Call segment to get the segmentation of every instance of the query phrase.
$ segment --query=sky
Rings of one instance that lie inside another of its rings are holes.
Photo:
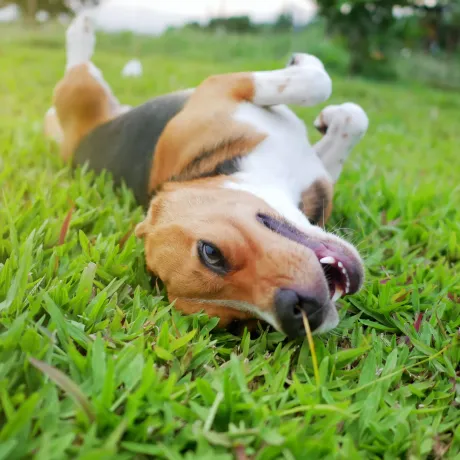
[[[108,0],[108,3],[128,5],[133,8],[137,6],[147,7],[160,12],[176,14],[186,16],[207,18],[211,16],[222,15],[249,14],[255,17],[263,18],[274,15],[285,7],[292,5],[306,11],[314,11],[313,3],[309,0]]]
[[[316,8],[312,0],[105,0],[92,13],[100,29],[111,31],[130,30],[134,32],[152,34],[160,34],[169,26],[179,26],[194,20],[204,22],[213,16],[249,15],[256,22],[269,21],[275,19],[282,10],[290,10],[294,15],[294,22],[304,24],[314,15]],[[18,12],[13,8],[7,7],[0,10],[0,22],[16,19]]]
[[[100,28],[109,31],[130,30],[141,33],[160,34],[169,26],[178,26],[193,20],[203,22],[214,16],[249,15],[255,21],[273,20],[281,11],[288,9],[295,12],[294,17],[295,22],[305,23],[314,15],[315,7],[311,0],[106,0],[97,10],[95,17],[97,23]]]

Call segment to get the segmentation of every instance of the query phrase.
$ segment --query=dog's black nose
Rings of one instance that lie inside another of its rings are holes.
[[[290,289],[279,289],[275,295],[275,307],[277,316],[281,324],[282,329],[290,338],[294,338],[305,335],[302,311],[306,313],[310,327],[312,331],[318,328],[322,324],[324,310],[322,305],[315,299],[301,292]]]

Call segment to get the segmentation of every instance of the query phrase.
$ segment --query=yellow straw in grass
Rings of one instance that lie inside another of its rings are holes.
[[[312,334],[306,313],[302,309],[301,311],[305,330],[312,358],[312,361],[315,379],[317,387],[319,387],[320,381],[318,365],[316,353]]]

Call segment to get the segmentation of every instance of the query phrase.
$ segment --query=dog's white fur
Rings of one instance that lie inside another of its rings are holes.
[[[364,111],[357,104],[349,103],[338,106],[329,106],[323,111],[314,123],[319,128],[327,128],[326,134],[315,146],[311,146],[304,123],[287,107],[281,104],[313,105],[328,99],[331,91],[331,81],[322,64],[313,56],[298,54],[293,57],[290,66],[282,70],[253,73],[256,85],[256,96],[253,103],[242,102],[234,115],[236,120],[250,124],[262,133],[268,133],[267,138],[250,153],[241,160],[240,171],[225,183],[225,187],[243,190],[259,197],[300,229],[307,230],[310,235],[317,233],[324,235],[324,230],[312,225],[299,208],[302,192],[307,189],[318,179],[327,178],[335,182],[339,176],[344,162],[351,150],[367,131],[368,120]],[[315,333],[327,332],[337,326],[339,319],[335,309],[330,309],[327,317]],[[276,327],[277,321],[274,315],[266,314],[263,319]],[[341,243],[357,254],[353,246],[342,240]]]
[[[341,172],[344,162],[357,142],[362,138],[368,128],[368,119],[364,111],[356,104],[348,103],[326,107],[315,121],[315,127],[328,129],[324,136],[314,147],[310,144],[304,123],[285,104],[311,106],[325,102],[330,96],[332,88],[331,80],[322,63],[316,57],[304,54],[294,54],[288,66],[284,69],[271,71],[253,72],[255,84],[255,94],[252,102],[241,102],[233,116],[236,120],[252,125],[259,131],[269,135],[255,149],[241,160],[240,171],[224,183],[224,187],[243,190],[256,195],[300,229],[307,230],[310,235],[318,234],[324,236],[324,230],[312,225],[299,209],[302,192],[310,187],[316,180],[325,178],[336,182]],[[91,73],[109,94],[114,115],[127,111],[130,107],[121,105],[104,79],[102,73],[90,60],[94,51],[95,41],[94,33],[90,19],[83,15],[74,20],[67,33],[67,71],[76,65],[86,63]],[[329,309],[327,318],[315,333],[320,333],[334,328],[339,323],[336,309]],[[234,302],[234,307],[260,316],[260,312],[255,306]],[[276,318],[270,314],[264,314],[263,319],[279,329]],[[356,250],[341,239],[340,243],[357,254]],[[334,235],[329,235],[329,239],[335,239]],[[222,300],[228,307],[230,302]]]

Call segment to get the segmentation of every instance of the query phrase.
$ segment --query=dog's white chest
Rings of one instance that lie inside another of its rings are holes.
[[[284,106],[277,106],[269,108],[262,108],[249,103],[242,103],[235,114],[236,120],[251,124],[260,132],[267,134],[267,138],[261,143],[249,154],[241,160],[239,172],[234,175],[237,180],[237,185],[232,186],[252,193],[265,201],[292,221],[304,227],[308,222],[303,214],[298,209],[302,192],[319,178],[328,176],[327,172],[309,142],[304,124],[291,110]]]

